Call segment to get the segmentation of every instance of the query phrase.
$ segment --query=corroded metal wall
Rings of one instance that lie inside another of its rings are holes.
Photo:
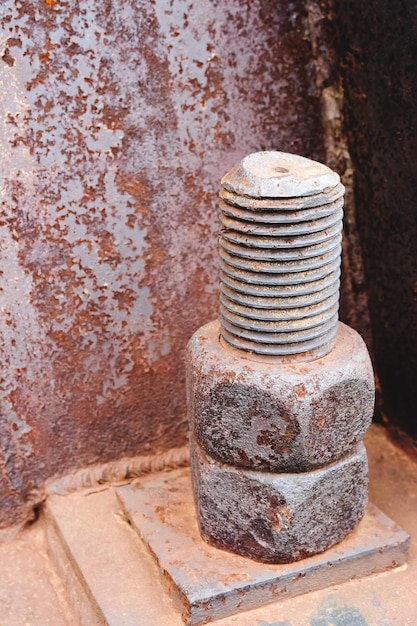
[[[186,443],[183,379],[183,353],[187,340],[197,327],[217,315],[216,255],[217,193],[220,176],[249,152],[262,149],[278,149],[323,159],[320,107],[315,89],[305,19],[300,2],[253,0],[192,2],[188,0],[41,0],[34,2],[3,0],[0,9],[1,37],[1,158],[0,283],[1,290],[0,465],[0,526],[24,518],[45,478],[96,462],[132,455],[155,453]]]

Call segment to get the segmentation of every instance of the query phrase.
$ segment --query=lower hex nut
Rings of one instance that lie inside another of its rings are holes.
[[[366,451],[362,443],[357,445],[352,453],[323,468],[303,473],[280,473],[249,470],[222,463],[207,455],[196,441],[192,439],[191,450],[194,493],[201,535],[209,544],[266,563],[289,563],[324,551],[345,538],[356,526],[363,516],[367,505],[368,471]]]

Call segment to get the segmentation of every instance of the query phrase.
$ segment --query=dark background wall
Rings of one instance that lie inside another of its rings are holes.
[[[344,94],[344,127],[354,167],[354,189],[356,200],[357,222],[361,240],[376,369],[379,375],[382,390],[383,408],[386,418],[417,440],[417,140],[417,4],[412,0],[393,2],[387,0],[351,1],[335,0],[328,15],[332,25],[333,45],[338,59]]]
[[[246,154],[261,149],[280,149],[323,160],[320,101],[315,85],[304,9],[300,1],[234,0],[212,2],[112,0],[43,0],[37,2],[2,1],[0,9],[1,39],[0,61],[2,131],[1,135],[0,306],[1,369],[0,387],[0,527],[27,518],[33,503],[42,497],[43,480],[74,469],[127,456],[156,454],[186,443],[183,355],[187,340],[201,324],[217,316],[217,193],[220,177]]]

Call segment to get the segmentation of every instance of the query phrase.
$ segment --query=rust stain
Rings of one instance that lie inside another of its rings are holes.
[[[275,454],[282,454],[291,451],[291,444],[297,437],[300,431],[300,426],[295,420],[291,420],[285,413],[282,418],[287,424],[284,432],[275,424],[271,424],[268,430],[261,430],[257,436],[257,441],[258,445],[262,446],[266,445],[271,447]]]
[[[300,397],[304,397],[306,394],[306,392],[305,385],[301,384],[294,386],[294,391],[296,394],[296,395]]]
[[[155,507],[155,513],[159,519],[163,524],[165,524],[169,523],[169,518],[166,514],[166,510],[165,507],[160,506],[156,506],[158,507]]]
[[[284,528],[285,530],[291,521],[292,517],[290,509],[285,502],[273,497],[271,500],[270,506],[268,508],[265,512],[266,517],[271,525],[271,527],[274,531],[279,532]]]
[[[2,59],[8,66],[13,67],[15,63],[15,58],[12,56],[8,47],[6,47],[1,57]]]

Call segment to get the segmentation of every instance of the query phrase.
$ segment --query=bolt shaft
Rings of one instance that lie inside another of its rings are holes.
[[[323,551],[346,537],[362,518],[366,510],[368,477],[366,452],[361,441],[371,421],[374,401],[374,383],[371,363],[364,342],[356,332],[338,321],[338,312],[343,196],[344,190],[338,175],[322,164],[298,156],[277,152],[263,152],[247,156],[222,179],[220,256],[221,270],[220,319],[202,326],[189,341],[186,363],[192,477],[200,535],[210,544],[263,562],[288,563]]]
[[[263,152],[250,155],[223,178],[220,196],[221,219],[220,256],[221,278],[220,312],[221,336],[228,343],[241,350],[273,357],[277,360],[311,360],[322,357],[332,349],[337,332],[339,299],[341,244],[344,187],[340,183],[339,176],[325,166],[301,157],[278,152]]]

